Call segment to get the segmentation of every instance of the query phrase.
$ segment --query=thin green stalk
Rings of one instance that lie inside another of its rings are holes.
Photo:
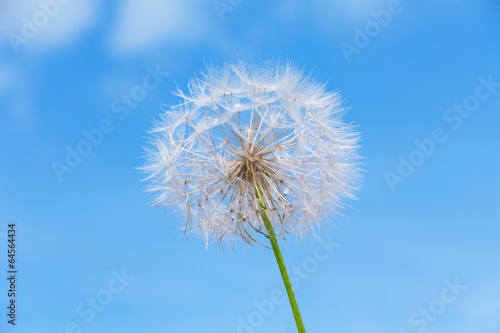
[[[267,209],[261,193],[259,188],[255,187],[255,194],[258,202],[260,213],[264,222],[266,228],[268,232],[269,237],[275,257],[279,267],[281,275],[285,285],[290,303],[298,330],[299,333],[305,333],[305,329],[302,320],[296,300],[285,265],[284,261],[281,254],[273,227],[267,215]]]

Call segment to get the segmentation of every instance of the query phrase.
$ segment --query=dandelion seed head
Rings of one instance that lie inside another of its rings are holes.
[[[150,182],[148,189],[155,194],[154,205],[174,206],[187,222],[182,227],[186,236],[193,234],[203,235],[207,244],[215,240],[222,245],[235,245],[241,241],[251,244],[259,243],[255,236],[268,233],[260,217],[255,191],[259,189],[274,228],[280,238],[289,232],[303,240],[330,219],[339,215],[347,199],[354,199],[360,178],[358,149],[359,135],[351,126],[342,121],[345,109],[338,93],[326,91],[324,86],[291,64],[278,61],[268,61],[258,64],[239,61],[219,66],[210,66],[197,77],[190,80],[187,93],[177,91],[181,100],[179,104],[167,107],[151,131],[151,138],[145,153],[146,163],[142,168]]]

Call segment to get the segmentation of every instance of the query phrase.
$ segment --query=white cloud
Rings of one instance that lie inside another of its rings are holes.
[[[218,53],[234,55],[250,52],[253,48],[250,44],[258,45],[263,36],[254,41],[251,37],[252,31],[260,21],[258,16],[253,19],[253,25],[247,26],[245,42],[241,43],[241,38],[235,38],[230,28],[235,22],[221,21],[211,0],[125,0],[120,5],[116,22],[111,30],[109,45],[112,52],[116,54],[131,54],[151,50],[158,46],[170,43],[176,43],[182,45],[209,45]],[[350,29],[352,25],[369,17],[370,10],[383,8],[388,0],[343,0],[336,2],[325,0],[309,3],[298,0],[280,0],[268,4],[271,14],[275,20],[289,22],[302,18],[314,22],[330,34],[338,31],[337,27],[342,24]],[[234,6],[231,10],[224,12],[224,18],[228,18],[238,11],[243,10],[242,6],[256,6],[256,4],[244,2],[243,4]]]
[[[9,64],[0,64],[0,98],[2,98],[2,106],[2,112],[4,112],[11,125],[16,129],[29,129],[38,124],[37,114],[32,102],[32,95],[30,92],[30,87],[27,83],[26,76],[19,65]]]
[[[0,34],[4,36],[15,34],[26,39],[23,43],[18,45],[19,53],[25,49],[29,50],[50,49],[58,48],[64,46],[73,42],[91,27],[96,22],[100,12],[100,4],[95,0],[73,0],[66,3],[59,3],[60,0],[43,0],[39,1],[31,0],[23,1],[9,1],[0,3]],[[29,36],[22,33],[30,23],[32,25]],[[3,41],[9,43],[9,39],[3,37]]]
[[[477,327],[480,325],[485,326],[480,331],[484,332],[500,327],[500,320],[499,316],[500,310],[500,289],[495,285],[494,281],[488,281],[487,283],[475,288],[470,297],[468,302],[460,304],[460,308],[465,318],[469,322]]]
[[[347,12],[355,19],[361,19],[366,18],[371,10],[377,10],[386,5],[388,1],[380,0],[350,0],[341,2],[345,7]]]
[[[140,51],[167,42],[173,42],[192,43],[200,41],[208,32],[209,21],[206,16],[209,13],[216,14],[211,12],[214,9],[206,5],[212,3],[209,1],[203,2],[192,0],[126,0],[119,11],[118,21],[111,34],[111,39],[110,43],[113,50],[118,53],[126,53]]]
[[[15,72],[12,68],[5,66],[0,64],[0,95],[5,91],[7,91],[13,80],[14,80]]]
[[[369,15],[371,10],[377,10],[387,5],[388,0],[343,0],[335,1],[325,0],[308,3],[297,0],[282,0],[275,2],[279,18],[291,20],[302,17],[313,22],[316,17],[312,19],[309,15],[305,17],[307,10],[312,10],[311,15],[329,20],[330,25],[335,24],[340,17],[351,21],[357,21],[366,19]]]

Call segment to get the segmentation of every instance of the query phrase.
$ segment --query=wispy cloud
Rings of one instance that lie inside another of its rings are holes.
[[[43,1],[27,0],[25,1],[8,1],[0,3],[0,33],[3,37],[0,44],[12,46],[16,53],[26,50],[49,50],[61,47],[72,43],[73,42],[96,23],[100,13],[101,5],[95,0],[75,0],[64,4],[57,1]]]
[[[115,25],[112,29],[110,37],[110,45],[114,53],[132,53],[140,51],[170,42],[188,43],[189,44],[201,41],[208,32],[208,27],[211,23],[209,18],[207,18],[207,12],[211,13],[212,8],[208,5],[201,5],[199,1],[189,0],[178,1],[172,0],[126,0],[119,9],[118,19]]]
[[[11,67],[3,66],[5,65],[0,64],[0,96],[6,91],[11,84],[14,78],[15,72]]]

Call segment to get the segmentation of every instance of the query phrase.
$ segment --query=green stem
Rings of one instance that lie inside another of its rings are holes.
[[[255,187],[255,194],[258,202],[260,213],[264,222],[266,228],[268,232],[273,251],[280,270],[281,275],[285,285],[290,303],[298,330],[299,333],[305,333],[305,329],[302,320],[295,297],[290,281],[285,265],[284,261],[281,254],[273,227],[267,215],[267,209],[261,193],[259,188]]]

